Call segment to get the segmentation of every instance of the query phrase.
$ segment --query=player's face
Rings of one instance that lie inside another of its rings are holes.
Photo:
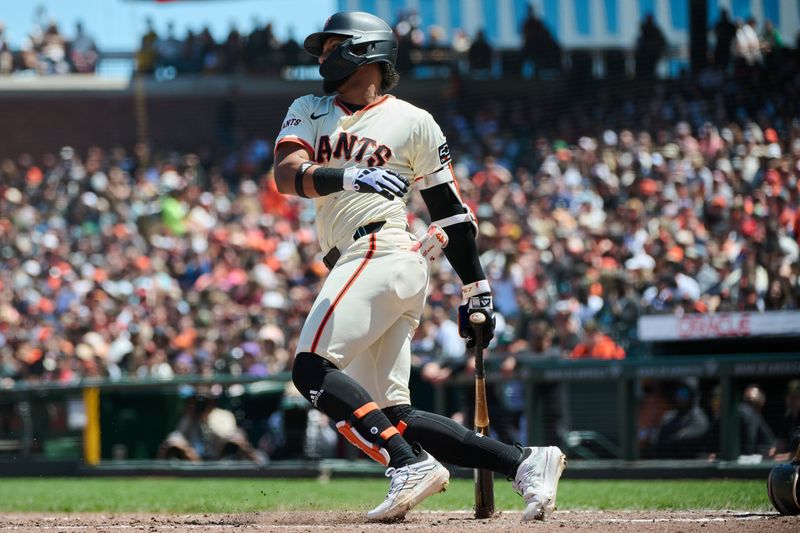
[[[318,59],[319,64],[322,64],[334,50],[338,47],[341,42],[346,39],[342,36],[332,36],[327,38],[323,45],[323,50],[321,54]]]

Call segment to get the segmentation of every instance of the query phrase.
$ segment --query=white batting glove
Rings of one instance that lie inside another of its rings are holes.
[[[397,198],[402,198],[408,190],[409,183],[406,178],[391,170],[377,167],[373,167],[362,169],[355,167],[351,167],[344,170],[343,187],[344,190],[366,193],[378,193],[390,200]]]

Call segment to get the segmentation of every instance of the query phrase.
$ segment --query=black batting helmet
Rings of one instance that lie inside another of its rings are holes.
[[[330,36],[341,36],[345,38],[320,66],[320,73],[324,79],[335,81],[342,80],[353,73],[362,65],[382,62],[394,65],[397,57],[398,42],[390,26],[380,18],[368,13],[367,12],[340,12],[333,15],[326,21],[322,31],[311,34],[304,40],[304,49],[310,54],[317,57],[322,56],[324,41]]]

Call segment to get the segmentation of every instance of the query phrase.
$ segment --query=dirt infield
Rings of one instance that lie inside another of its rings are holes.
[[[601,532],[726,532],[744,533],[787,532],[800,530],[800,517],[783,517],[775,513],[751,513],[732,511],[693,511],[669,512],[647,511],[559,511],[546,523],[521,523],[519,512],[504,512],[489,520],[473,520],[471,513],[418,511],[410,513],[404,522],[393,524],[371,524],[365,522],[363,513],[341,512],[300,512],[294,511],[235,514],[161,515],[138,514],[0,514],[0,531],[30,531],[59,533],[136,531],[151,532],[165,531],[174,533],[271,532],[321,532],[333,531],[350,533],[372,531],[426,531],[445,532],[534,530],[539,533],[572,531]]]

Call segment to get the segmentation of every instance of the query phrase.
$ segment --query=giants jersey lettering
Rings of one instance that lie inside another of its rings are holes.
[[[386,95],[370,105],[354,113],[349,110],[334,96],[322,97],[307,95],[297,99],[291,104],[276,141],[276,147],[283,143],[290,142],[303,146],[312,154],[311,159],[322,166],[337,168],[360,167],[383,167],[401,174],[411,182],[435,171],[449,163],[450,155],[444,135],[429,113],[390,95]],[[326,251],[335,246],[343,247],[352,242],[352,236],[357,228],[371,222],[385,220],[388,227],[406,227],[406,203],[397,199],[390,201],[378,194],[343,191],[315,199],[317,230],[322,251]]]

